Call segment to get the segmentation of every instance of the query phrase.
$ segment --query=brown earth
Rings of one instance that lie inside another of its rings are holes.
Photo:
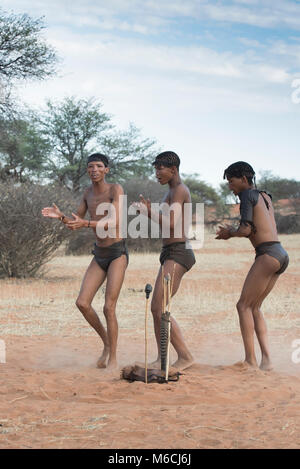
[[[292,361],[293,341],[300,340],[300,326],[299,313],[300,235],[281,236],[281,241],[290,254],[291,264],[265,302],[264,311],[269,330],[274,372],[265,372],[234,363],[243,359],[243,350],[235,307],[245,276],[253,258],[252,248],[246,240],[215,241],[212,235],[207,235],[203,249],[196,252],[197,264],[185,277],[172,305],[173,314],[181,326],[188,345],[195,358],[195,365],[184,371],[179,381],[166,384],[130,383],[120,379],[119,372],[112,374],[96,368],[96,362],[101,350],[101,344],[74,304],[89,257],[55,257],[48,265],[48,271],[42,279],[0,281],[0,339],[6,343],[6,363],[0,363],[0,448],[104,448],[108,449],[133,448],[300,448],[300,364]],[[144,360],[144,329],[145,297],[143,291],[146,283],[154,283],[158,262],[158,254],[133,254],[131,258],[118,305],[119,336],[118,355],[120,368],[125,365]],[[149,319],[149,361],[155,359],[155,343],[150,316]],[[93,305],[102,317],[103,291],[101,287]],[[176,359],[173,349],[171,355],[172,361]]]

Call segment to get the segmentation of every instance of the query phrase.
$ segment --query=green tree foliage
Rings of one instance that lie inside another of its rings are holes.
[[[187,185],[190,191],[191,195],[192,202],[195,203],[215,204],[220,202],[220,198],[218,194],[214,188],[199,178],[199,174],[195,173],[194,174],[188,175],[182,174],[182,180],[185,185]]]
[[[228,211],[228,207],[227,207],[225,202],[215,189],[210,185],[204,181],[202,181],[197,173],[190,175],[182,175],[183,182],[187,185],[189,189],[191,194],[191,198],[193,205],[193,210],[195,210],[195,203],[203,203],[207,206],[215,206],[215,213],[216,223],[226,215]]]
[[[55,73],[58,60],[54,50],[43,38],[41,32],[45,28],[43,18],[33,19],[29,15],[25,14],[18,15],[0,10],[0,111],[6,114],[11,104],[10,95],[12,85],[18,80],[36,79],[40,80],[50,76]]]
[[[128,130],[122,131],[115,131],[111,132],[105,137],[98,140],[100,151],[109,156],[110,162],[110,167],[109,180],[122,183],[133,178],[141,178],[150,177],[153,173],[153,168],[151,164],[160,151],[155,147],[156,141],[142,137],[139,129],[134,124],[130,123]]]
[[[4,181],[11,179],[17,182],[23,182],[34,179],[41,174],[45,160],[49,151],[48,143],[42,137],[35,125],[33,121],[22,119],[15,119],[0,119],[0,180]]]
[[[39,122],[41,131],[47,139],[52,151],[46,167],[46,175],[53,181],[57,181],[75,192],[79,191],[81,187],[89,182],[86,176],[86,166],[87,156],[94,152],[104,153],[109,157],[111,169],[108,180],[122,182],[133,176],[143,176],[152,172],[150,161],[152,161],[155,154],[153,141],[142,138],[138,129],[132,123],[127,131],[116,131],[111,121],[111,117],[102,111],[102,105],[94,99],[80,99],[73,97],[69,97],[58,103],[48,101],[46,110],[40,115]]]
[[[89,153],[95,151],[96,138],[110,127],[110,117],[105,113],[101,111],[101,105],[93,99],[80,99],[73,97],[69,97],[60,102],[47,101],[45,112],[40,113],[38,120],[40,126],[41,132],[47,140],[52,150],[45,167],[45,174],[53,181],[57,181],[68,188],[76,192],[80,189],[81,181],[86,172],[86,159]]]
[[[275,176],[269,171],[264,171],[261,175],[258,181],[258,187],[262,190],[266,190],[272,194],[273,201],[277,202],[275,201],[282,199],[300,199],[300,181],[293,179],[282,178]]]
[[[235,203],[237,199],[230,190],[227,182],[224,182],[219,185],[219,189],[218,192],[221,198],[224,203]]]

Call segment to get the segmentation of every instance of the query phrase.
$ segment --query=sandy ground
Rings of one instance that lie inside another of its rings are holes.
[[[96,448],[101,449],[140,448],[300,448],[300,363],[292,361],[293,341],[300,340],[299,300],[300,260],[300,235],[281,236],[282,242],[289,252],[291,261],[288,271],[281,277],[264,306],[265,317],[268,325],[275,371],[267,372],[233,364],[243,359],[243,350],[235,307],[245,276],[253,258],[252,248],[246,240],[215,241],[212,236],[206,236],[204,248],[196,252],[197,264],[185,277],[172,305],[174,315],[181,326],[188,345],[195,358],[195,364],[185,372],[177,383],[159,384],[130,383],[119,378],[119,373],[111,374],[94,367],[102,348],[96,336],[74,305],[84,271],[90,261],[90,257],[55,257],[48,265],[48,270],[42,279],[0,281],[0,339],[6,343],[6,363],[0,363],[0,448]],[[146,283],[154,283],[158,262],[158,254],[135,255],[131,259],[118,305],[119,335],[118,357],[120,366],[144,361],[144,329],[145,297],[143,291]],[[149,360],[155,359],[155,345],[151,317],[149,317]],[[103,291],[101,287],[93,304],[102,318]],[[173,349],[171,355],[172,361],[176,359]]]

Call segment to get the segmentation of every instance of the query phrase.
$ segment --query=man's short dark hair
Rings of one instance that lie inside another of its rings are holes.
[[[155,160],[152,164],[153,166],[158,167],[162,166],[169,167],[175,166],[178,170],[180,163],[180,159],[177,154],[171,151],[167,151],[160,153],[155,159]]]
[[[100,153],[95,153],[91,155],[90,155],[87,160],[87,164],[94,161],[102,161],[106,168],[107,166],[108,168],[109,162],[108,158],[104,155]]]
[[[253,185],[253,177],[255,183],[255,172],[250,164],[247,163],[242,161],[238,161],[238,162],[231,164],[224,172],[223,179],[234,177],[238,178],[242,178],[244,175],[247,179],[249,184]]]

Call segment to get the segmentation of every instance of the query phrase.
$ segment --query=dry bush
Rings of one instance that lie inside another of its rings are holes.
[[[22,184],[6,183],[0,183],[0,277],[32,277],[36,275],[42,266],[46,263],[62,242],[70,236],[70,231],[66,229],[60,221],[42,217],[41,212],[42,208],[50,205],[54,202],[63,210],[69,210],[71,197],[69,191],[56,186],[43,186],[31,183]]]
[[[65,253],[67,255],[86,255],[91,254],[92,249],[96,239],[95,236],[94,231],[90,229],[85,229],[83,228],[72,232],[67,242]]]
[[[292,214],[286,215],[284,216],[278,213],[275,214],[275,215],[278,233],[283,234],[293,234],[300,233],[300,215],[298,214]]]

